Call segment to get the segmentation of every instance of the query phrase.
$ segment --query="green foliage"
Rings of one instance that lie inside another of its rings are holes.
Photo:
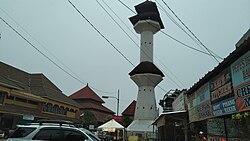
[[[88,128],[89,125],[94,125],[96,127],[98,122],[97,121],[96,117],[95,116],[92,112],[89,111],[85,111],[83,116],[81,117],[80,118],[81,123],[82,123],[85,128]]]
[[[125,127],[128,127],[131,123],[133,121],[130,117],[126,116],[124,116],[122,121],[122,125]]]

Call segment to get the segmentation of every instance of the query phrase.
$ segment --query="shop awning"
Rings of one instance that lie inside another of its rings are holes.
[[[175,111],[173,112],[161,113],[159,117],[151,124],[155,125],[159,126],[157,127],[164,125],[166,120],[164,119],[169,119],[169,120],[177,122],[180,121],[187,121],[188,119],[188,115],[187,111]]]
[[[102,129],[104,131],[114,132],[114,131],[118,129],[118,130],[123,129],[124,129],[124,127],[116,121],[113,119],[109,121],[98,127],[98,129]]]

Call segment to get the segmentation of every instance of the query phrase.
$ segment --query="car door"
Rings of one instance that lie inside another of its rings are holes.
[[[63,139],[63,137],[61,127],[43,127],[45,128],[41,128],[37,133],[32,139],[32,140],[39,141],[62,141]]]
[[[64,128],[63,130],[62,128],[63,136],[64,140],[62,141],[92,141],[89,137],[82,132],[78,130],[69,128]]]

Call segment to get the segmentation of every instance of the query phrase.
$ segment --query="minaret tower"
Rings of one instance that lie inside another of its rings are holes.
[[[137,15],[129,18],[134,27],[135,31],[140,35],[140,62],[129,74],[131,78],[136,84],[138,87],[138,91],[137,100],[134,118],[134,121],[129,125],[128,130],[135,131],[152,131],[152,123],[158,115],[158,111],[156,105],[155,94],[154,89],[163,79],[164,75],[153,63],[153,35],[165,27],[163,25],[157,7],[155,3],[151,1],[146,1],[134,7],[136,8]]]

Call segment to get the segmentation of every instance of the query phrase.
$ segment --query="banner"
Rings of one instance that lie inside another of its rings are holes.
[[[231,65],[232,79],[234,90],[235,97],[236,101],[237,109],[238,107],[239,112],[248,111],[250,110],[250,51],[249,51],[242,56],[236,61]]]

